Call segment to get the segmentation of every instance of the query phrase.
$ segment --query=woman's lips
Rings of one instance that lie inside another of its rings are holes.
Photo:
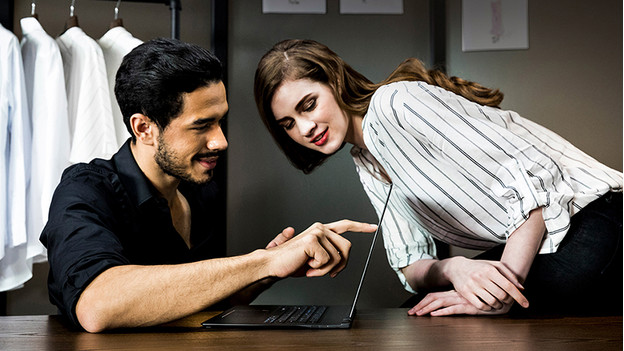
[[[325,144],[327,142],[328,138],[328,129],[327,129],[315,137],[312,141],[316,146],[321,146]]]

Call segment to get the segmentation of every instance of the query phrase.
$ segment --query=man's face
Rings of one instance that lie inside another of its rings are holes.
[[[157,150],[155,156],[155,160],[164,173],[182,180],[200,184],[210,181],[220,153],[226,149],[228,144],[221,128],[221,122],[228,110],[225,88],[221,81],[198,89],[192,92],[183,95],[183,111],[179,116],[173,119],[165,129],[160,132],[157,138]]]

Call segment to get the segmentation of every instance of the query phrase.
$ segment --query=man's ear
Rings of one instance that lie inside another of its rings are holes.
[[[148,117],[144,115],[139,113],[134,113],[130,118],[130,124],[133,132],[136,137],[137,141],[142,143],[146,145],[154,145],[155,143],[158,131],[156,130],[157,128],[154,122]]]

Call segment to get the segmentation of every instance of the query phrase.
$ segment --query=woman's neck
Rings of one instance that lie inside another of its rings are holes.
[[[363,149],[367,149],[363,139],[363,129],[362,131],[363,116],[351,116],[350,120],[350,124],[349,128],[345,137],[345,141],[355,146],[357,146]]]

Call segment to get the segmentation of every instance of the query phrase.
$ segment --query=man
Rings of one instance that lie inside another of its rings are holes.
[[[141,44],[125,57],[117,74],[115,91],[126,126],[132,136],[110,160],[97,159],[87,164],[74,165],[66,170],[53,198],[49,219],[40,239],[48,249],[50,267],[49,284],[50,299],[72,322],[92,333],[112,328],[156,325],[194,313],[223,300],[237,297],[249,301],[273,280],[305,272],[306,276],[336,275],[346,264],[351,244],[339,235],[346,231],[373,232],[376,226],[345,220],[327,225],[315,224],[296,237],[292,228],[287,228],[264,248],[242,256],[219,258],[223,254],[217,249],[219,237],[211,228],[211,220],[222,213],[214,204],[215,189],[210,180],[219,156],[228,147],[220,125],[228,109],[220,64],[214,56],[200,47],[173,40],[157,39]]]

